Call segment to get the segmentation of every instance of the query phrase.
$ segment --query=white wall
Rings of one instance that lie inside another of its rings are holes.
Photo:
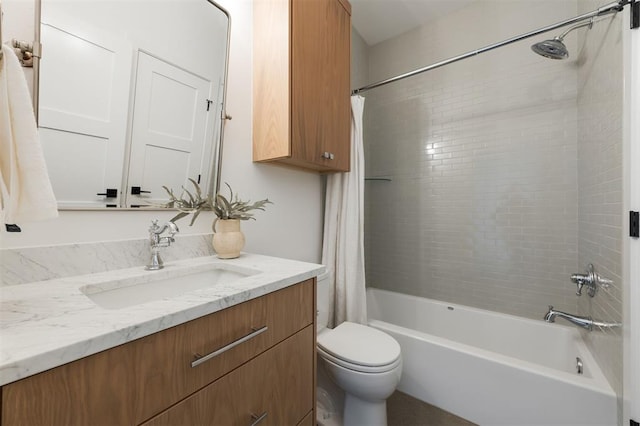
[[[351,38],[351,90],[359,88],[369,83],[369,70],[368,66],[369,62],[369,49],[365,41],[355,28],[352,27]]]
[[[270,165],[252,164],[252,135],[252,4],[250,0],[222,0],[218,3],[229,11],[232,20],[227,111],[234,118],[226,124],[222,169],[222,182],[229,182],[243,199],[257,200],[267,197],[274,202],[266,211],[256,213],[257,221],[243,222],[243,228],[247,240],[246,251],[308,261],[319,262],[321,253],[322,221],[323,178],[318,174]],[[112,212],[62,211],[59,218],[45,222],[21,224],[23,232],[9,234],[2,230],[0,234],[0,247],[8,248],[145,238],[149,221],[154,218],[165,220],[172,216],[173,212],[124,211]],[[210,232],[211,214],[199,218],[191,229],[186,221],[179,222],[182,233],[197,233]]]
[[[4,18],[2,24],[2,39],[3,43],[12,39],[28,41],[33,39],[34,17],[34,4],[32,1],[16,0],[2,0],[2,9],[4,14]],[[30,88],[32,87],[33,74],[31,68],[25,68],[25,73],[27,76],[27,82]]]
[[[624,413],[622,424],[629,424],[628,419],[640,420],[640,354],[640,282],[640,238],[626,238],[628,223],[625,218],[624,244],[625,282],[623,305],[624,315],[623,337],[624,341],[624,366],[623,370],[624,386]],[[625,83],[625,110],[624,114],[625,136],[624,166],[625,170],[625,212],[629,210],[640,211],[640,122],[637,118],[640,114],[640,29],[629,31],[625,30],[624,35]],[[629,12],[625,12],[625,21],[628,22]]]

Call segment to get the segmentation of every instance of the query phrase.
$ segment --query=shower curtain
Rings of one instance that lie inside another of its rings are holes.
[[[366,303],[364,257],[364,178],[363,121],[364,98],[357,95],[351,97],[351,155],[350,172],[330,174],[327,179],[322,260],[328,271],[329,289],[329,326],[333,327],[345,321],[366,324]]]

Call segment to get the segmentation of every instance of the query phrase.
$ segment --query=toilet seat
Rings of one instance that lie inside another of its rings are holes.
[[[389,371],[399,366],[401,362],[400,351],[400,346],[397,341],[387,334],[371,327],[349,322],[344,322],[332,330],[328,329],[322,332],[317,339],[317,349],[321,356],[334,363],[348,369],[366,373],[380,373]]]
[[[391,364],[375,367],[370,367],[351,363],[336,357],[326,352],[322,348],[318,347],[317,350],[319,355],[327,362],[337,365],[346,369],[361,373],[375,374],[378,373],[385,373],[393,370],[397,368],[401,363],[401,358],[399,358]]]

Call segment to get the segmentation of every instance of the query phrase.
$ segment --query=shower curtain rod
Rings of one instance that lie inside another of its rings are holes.
[[[495,49],[519,41],[559,28],[583,21],[592,18],[622,11],[625,5],[630,4],[631,0],[621,0],[603,6],[593,11],[526,33],[516,36],[512,38],[477,49],[415,70],[371,84],[359,88],[352,91],[352,95],[358,94],[365,91],[392,83],[428,71]]]

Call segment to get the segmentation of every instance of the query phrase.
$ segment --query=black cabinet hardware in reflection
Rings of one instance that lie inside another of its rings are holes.
[[[111,188],[107,188],[105,193],[97,193],[96,195],[100,196],[104,196],[107,198],[116,198],[119,190]]]
[[[143,193],[151,194],[151,191],[142,190],[141,187],[137,186],[132,186],[131,189],[131,195],[139,195]]]

